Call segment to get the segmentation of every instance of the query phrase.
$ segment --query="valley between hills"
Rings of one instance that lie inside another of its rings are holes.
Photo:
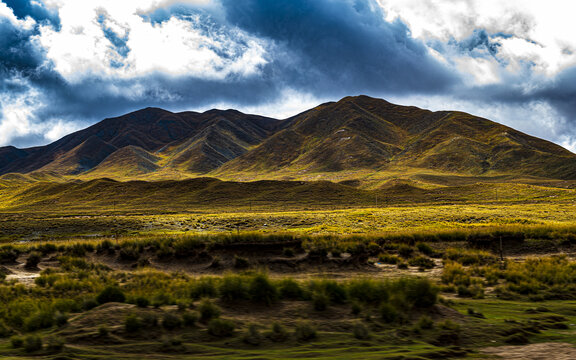
[[[456,111],[434,112],[359,95],[323,104],[283,121],[229,110],[175,113],[153,107],[106,120],[47,145],[31,148],[0,147],[0,357],[8,359],[198,359],[304,359],[509,359],[574,358],[576,324],[576,155],[559,146],[486,119]]]

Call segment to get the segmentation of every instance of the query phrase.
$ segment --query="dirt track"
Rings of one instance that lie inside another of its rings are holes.
[[[499,358],[509,360],[571,360],[576,359],[576,347],[567,343],[541,343],[537,344],[534,344],[522,346],[505,346],[488,348],[481,350],[482,353],[490,355],[495,355],[495,359]]]

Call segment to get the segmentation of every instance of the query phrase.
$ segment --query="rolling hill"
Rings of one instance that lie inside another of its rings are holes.
[[[421,173],[420,179],[439,174],[484,177],[505,176],[576,180],[576,155],[559,146],[486,119],[455,111],[432,112],[414,107],[395,105],[384,100],[363,96],[357,96],[323,104],[285,120],[280,120],[228,110],[211,110],[203,113],[191,112],[174,113],[156,108],[147,108],[122,116],[108,119],[45,146],[23,149],[0,147],[0,175],[14,173],[69,179],[91,179],[106,177],[122,180],[179,179],[206,175],[224,179],[233,179],[241,173],[246,178],[278,178],[279,173],[293,179],[312,174],[361,173],[382,173],[402,175],[407,172]]]

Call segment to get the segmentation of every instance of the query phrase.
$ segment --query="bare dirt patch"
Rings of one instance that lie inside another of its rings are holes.
[[[495,356],[495,359],[500,358],[510,360],[547,360],[551,359],[558,360],[571,360],[576,359],[576,347],[567,343],[538,343],[540,344],[535,344],[520,346],[504,346],[481,349],[482,353]]]

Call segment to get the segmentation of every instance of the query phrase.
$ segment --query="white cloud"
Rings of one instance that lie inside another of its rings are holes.
[[[255,105],[232,105],[229,103],[215,103],[202,107],[196,111],[204,111],[215,108],[218,109],[227,109],[231,107],[244,113],[261,115],[279,119],[285,119],[293,116],[310,109],[322,103],[335,100],[333,99],[321,99],[310,94],[303,93],[293,89],[284,89],[278,97],[281,100]]]
[[[50,4],[58,9],[62,26],[59,31],[50,26],[42,26],[41,31],[36,40],[46,51],[47,56],[53,63],[56,71],[68,81],[74,83],[92,77],[122,79],[131,79],[149,75],[153,73],[160,73],[176,76],[187,76],[213,80],[224,80],[229,76],[248,76],[258,73],[262,65],[266,64],[265,42],[249,35],[236,28],[224,28],[208,21],[199,15],[192,15],[184,17],[173,17],[160,23],[147,22],[141,15],[145,9],[150,9],[165,5],[166,1],[143,1],[89,0],[78,1],[72,0],[59,0]],[[125,48],[119,51],[115,43],[107,37],[104,29],[111,32]],[[193,3],[208,3],[206,0]]]
[[[29,30],[33,29],[36,24],[35,20],[28,16],[23,20],[17,18],[14,13],[12,9],[7,6],[4,2],[0,1],[0,19],[2,18],[6,19],[14,26],[20,29],[25,30]]]
[[[389,21],[399,18],[408,25],[413,36],[427,42],[438,41],[445,43],[451,40],[461,41],[471,36],[474,30],[483,29],[490,34],[502,33],[512,35],[510,38],[499,37],[500,46],[496,56],[506,64],[505,69],[512,73],[520,72],[525,64],[529,64],[537,75],[552,77],[564,69],[576,64],[576,38],[572,35],[576,34],[576,23],[573,18],[576,11],[576,2],[561,0],[510,0],[506,1],[494,0],[377,0],[385,10]],[[459,70],[473,70],[473,67],[461,69]],[[505,79],[500,76],[500,82]],[[494,75],[489,72],[488,77]]]

